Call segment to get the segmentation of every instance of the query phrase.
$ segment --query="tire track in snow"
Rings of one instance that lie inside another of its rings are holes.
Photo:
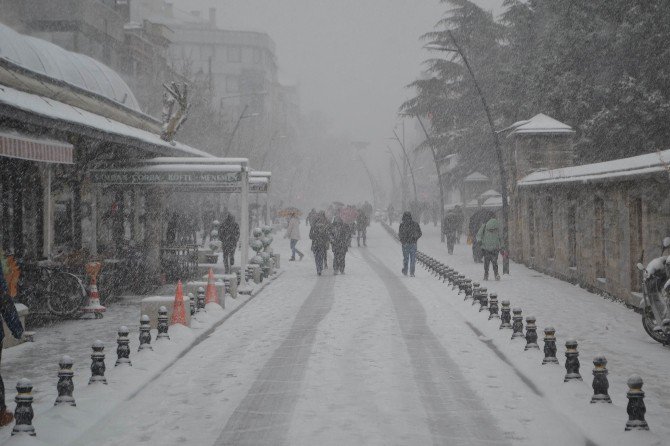
[[[420,397],[428,417],[428,426],[435,444],[443,444],[447,443],[477,445],[501,445],[508,444],[498,427],[494,418],[479,400],[478,396],[472,391],[457,365],[427,325],[425,309],[418,299],[409,291],[398,277],[376,257],[367,251],[362,251],[362,255],[385,284],[394,307],[414,370],[414,378],[421,393]]]
[[[289,332],[284,340],[264,366],[245,397],[230,417],[215,445],[278,445],[287,444],[287,438],[293,413],[299,396],[308,361],[312,351],[318,325],[331,310],[334,299],[334,281],[332,276],[322,276],[299,310]]]

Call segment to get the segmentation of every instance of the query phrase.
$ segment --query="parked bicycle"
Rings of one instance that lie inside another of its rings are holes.
[[[63,317],[77,317],[81,314],[81,310],[87,303],[87,292],[82,280],[76,275],[63,271],[61,265],[50,261],[40,261],[35,263],[19,262],[21,273],[18,284],[18,293],[16,297],[16,301],[28,306],[34,315],[43,315]]]

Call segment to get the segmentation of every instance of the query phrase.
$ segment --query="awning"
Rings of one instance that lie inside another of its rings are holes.
[[[175,141],[167,142],[161,139],[159,135],[131,126],[65,103],[41,96],[21,91],[5,86],[0,87],[0,115],[33,122],[38,117],[40,124],[45,123],[52,126],[58,126],[64,129],[70,129],[105,140],[166,155],[184,155],[194,157],[213,157],[208,153]]]
[[[73,164],[73,146],[68,143],[53,140],[36,138],[20,133],[12,131],[0,131],[0,156],[40,162],[67,164]]]

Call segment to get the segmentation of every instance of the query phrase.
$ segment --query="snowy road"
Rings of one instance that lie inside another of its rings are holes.
[[[400,276],[400,251],[396,243],[377,224],[371,228],[367,248],[353,248],[347,258],[347,275],[331,276],[332,269],[317,279],[309,254],[302,262],[285,262],[285,273],[159,378],[80,438],[77,444],[125,445],[129,444],[274,445],[369,445],[445,444],[464,445],[532,445],[629,444],[622,435],[626,416],[619,406],[593,408],[594,423],[606,428],[589,433],[567,415],[571,408],[551,398],[526,375],[530,372],[510,359],[510,353],[494,345],[482,327],[489,323],[484,314],[473,312],[468,303],[419,268],[416,279]],[[636,444],[661,444],[653,433],[633,433]],[[587,383],[567,384],[563,393],[581,398]],[[542,370],[553,376],[562,374],[558,368]],[[612,425],[620,429],[610,435],[604,434]],[[528,352],[539,363],[540,352]],[[554,386],[564,385],[559,377]]]

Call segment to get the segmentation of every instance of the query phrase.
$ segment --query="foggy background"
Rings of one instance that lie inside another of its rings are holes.
[[[397,116],[399,106],[415,92],[403,88],[420,75],[423,61],[430,53],[420,50],[423,44],[418,38],[431,29],[449,7],[437,0],[174,0],[175,7],[187,11],[217,7],[217,26],[226,29],[265,31],[275,41],[280,82],[298,85],[305,127],[305,144],[295,148],[303,159],[294,171],[274,171],[275,175],[303,175],[293,189],[293,204],[315,206],[334,200],[355,201],[372,200],[368,176],[355,159],[356,153],[350,146],[350,141],[363,141],[371,143],[363,155],[377,181],[386,188],[390,188],[389,157],[386,153],[386,146],[391,145],[397,156],[402,156],[398,144],[388,139],[399,120]],[[475,2],[495,13],[501,12],[502,0],[481,0]],[[419,143],[423,138],[413,136],[411,125],[406,126],[408,147],[414,137]],[[434,167],[426,162],[426,168],[416,173],[434,173]],[[332,137],[325,142],[316,137],[325,133]],[[304,172],[314,168],[317,172]]]

